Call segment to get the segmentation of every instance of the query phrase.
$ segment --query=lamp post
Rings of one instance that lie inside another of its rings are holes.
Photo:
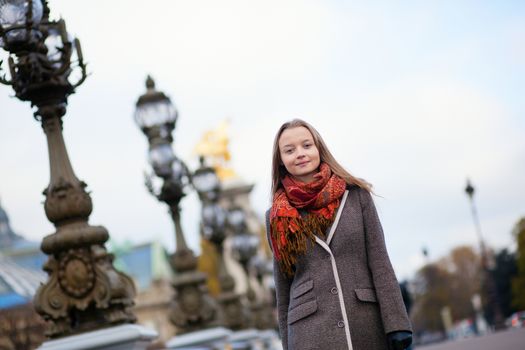
[[[146,83],[147,92],[139,98],[136,104],[135,121],[147,137],[149,144],[149,161],[155,174],[162,182],[161,189],[156,189],[153,184],[154,175],[146,175],[146,185],[151,194],[155,196],[158,200],[167,204],[175,227],[176,249],[170,260],[171,267],[176,273],[173,283],[175,294],[170,313],[170,320],[177,328],[179,333],[188,333],[210,327],[215,325],[217,318],[216,308],[213,299],[207,294],[206,285],[206,274],[197,271],[197,259],[192,251],[187,246],[181,224],[180,202],[185,195],[185,189],[190,185],[191,175],[184,163],[174,155],[171,145],[173,141],[172,132],[175,127],[178,115],[174,106],[165,94],[156,90],[154,80],[148,76]]]
[[[200,166],[193,175],[193,184],[197,191],[202,204],[202,210],[201,233],[203,237],[212,243],[217,251],[219,267],[218,275],[220,290],[217,300],[221,308],[221,321],[223,326],[233,330],[238,330],[246,327],[246,315],[240,297],[235,291],[235,282],[233,278],[229,273],[224,262],[224,250],[223,244],[226,237],[227,221],[227,212],[218,204],[220,189],[220,181],[215,169],[204,164],[204,157],[200,157]]]
[[[66,114],[67,99],[84,81],[87,75],[79,40],[70,38],[63,20],[50,20],[47,1],[35,0],[2,0],[0,4],[0,46],[10,54],[8,60],[10,79],[4,74],[0,76],[0,83],[12,86],[18,99],[30,102],[35,109],[34,116],[41,123],[47,139],[50,167],[50,183],[43,193],[46,198],[44,204],[46,216],[54,225],[57,231],[43,238],[41,248],[49,257],[44,267],[49,276],[47,282],[40,286],[35,296],[34,303],[37,312],[51,324],[47,332],[48,337],[58,337],[105,327],[111,325],[135,322],[135,317],[130,311],[135,293],[133,282],[128,276],[115,270],[112,264],[113,256],[108,254],[104,245],[110,236],[103,226],[92,226],[87,223],[92,210],[92,201],[85,189],[87,185],[76,177],[69,159],[62,132],[62,117]],[[73,71],[80,71],[80,78],[73,82],[69,77]]]
[[[262,319],[260,313],[262,309],[257,301],[257,297],[250,283],[250,263],[255,256],[259,245],[259,238],[256,236],[249,233],[246,220],[246,212],[240,207],[233,206],[229,211],[228,216],[233,233],[232,242],[232,252],[234,257],[242,267],[246,276],[247,286],[246,297],[250,309],[251,325],[258,328],[262,327],[261,323]]]
[[[259,255],[255,255],[250,262],[251,267],[256,278],[260,286],[265,292],[259,302],[259,315],[256,319],[255,323],[255,327],[259,329],[272,329],[276,327],[276,322],[273,312],[272,301],[270,291],[264,284],[264,277],[273,275],[273,265],[272,261]]]
[[[485,290],[487,298],[487,303],[492,313],[493,319],[493,323],[496,329],[501,329],[505,327],[499,303],[498,294],[493,276],[489,265],[488,256],[485,243],[482,236],[481,227],[476,208],[474,200],[474,196],[475,190],[468,178],[465,190],[470,202],[476,233],[480,244],[481,262],[483,274],[482,280],[483,280],[482,286]]]

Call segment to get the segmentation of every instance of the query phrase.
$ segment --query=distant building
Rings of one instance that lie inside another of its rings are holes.
[[[168,261],[169,260],[166,252],[160,243],[156,242],[149,242],[134,246],[124,247],[113,247],[112,252],[116,258],[114,264],[116,268],[126,273],[134,280],[137,291],[137,296],[135,299],[135,306],[133,311],[137,317],[139,323],[147,327],[155,329],[159,334],[159,339],[166,340],[174,336],[176,330],[169,320],[170,303],[173,299],[173,288],[171,287],[172,271]]]
[[[44,272],[25,268],[17,264],[9,258],[0,255],[0,349],[27,350],[33,349],[42,343],[45,339],[44,333],[45,329],[45,323],[35,311],[32,304],[32,300],[38,286],[47,278]]]
[[[0,203],[0,254],[9,257],[18,265],[27,268],[27,269],[41,271],[43,265],[47,259],[46,255],[40,251],[40,244],[41,243],[27,240],[20,235],[14,232],[10,225],[7,213]]]
[[[24,246],[26,242],[23,238],[15,233],[11,228],[9,223],[9,219],[6,212],[0,202],[0,249],[3,249],[7,247],[13,247]]]
[[[43,319],[34,311],[32,300],[39,285],[46,280],[46,275],[42,269],[46,256],[40,251],[38,243],[26,240],[12,230],[7,213],[0,204],[0,349],[26,350],[33,349],[42,343],[45,339],[44,335],[45,325]]]

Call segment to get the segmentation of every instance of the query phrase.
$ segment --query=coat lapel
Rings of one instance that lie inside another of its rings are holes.
[[[344,193],[337,211],[336,216],[333,223],[332,224],[329,231],[326,242],[316,236],[315,239],[316,243],[318,243],[322,247],[329,252],[330,252],[330,250],[329,246],[339,222],[346,200],[348,196],[348,191],[347,189]]]
[[[345,205],[348,194],[348,190],[346,190],[343,195],[341,202],[337,211],[335,219],[332,225],[331,226],[327,239],[327,244],[330,245],[330,243],[334,235],[336,229],[338,225],[339,220],[343,211],[343,209]]]

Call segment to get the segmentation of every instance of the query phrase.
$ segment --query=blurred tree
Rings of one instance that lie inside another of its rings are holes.
[[[512,283],[512,306],[520,310],[525,310],[525,218],[521,218],[514,228],[513,233],[516,240],[517,246],[517,275],[513,278]]]
[[[445,265],[451,274],[451,284],[449,285],[451,298],[449,304],[454,321],[472,317],[474,313],[474,308],[471,301],[473,296],[481,292],[481,283],[482,273],[479,255],[475,252],[473,248],[468,246],[461,246],[452,250],[448,256],[441,260],[441,264]]]
[[[509,316],[514,312],[518,310],[511,305],[512,299],[512,294],[511,281],[517,274],[516,253],[510,253],[507,249],[503,249],[496,254],[495,259],[495,266],[492,272],[499,298],[501,310],[505,318]]]
[[[427,264],[420,269],[417,273],[414,282],[414,302],[411,315],[414,331],[418,333],[422,331],[444,331],[443,324],[441,318],[441,311],[448,303],[451,298],[449,287],[451,278],[450,273],[445,269],[437,264]]]
[[[415,331],[419,332],[423,330],[430,331],[444,331],[443,322],[441,316],[441,310],[447,306],[450,310],[453,321],[474,317],[474,309],[471,301],[473,296],[480,293],[481,287],[481,277],[480,258],[473,248],[468,246],[461,246],[454,249],[445,257],[434,263],[429,263],[419,270],[414,281],[413,303],[411,316]]]

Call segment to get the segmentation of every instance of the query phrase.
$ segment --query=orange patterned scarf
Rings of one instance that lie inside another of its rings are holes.
[[[308,239],[315,240],[315,235],[319,235],[324,238],[325,231],[333,222],[341,198],[344,193],[346,186],[345,180],[331,172],[331,170],[327,164],[321,163],[319,173],[314,175],[314,181],[310,183],[304,183],[287,175],[281,181],[283,188],[279,189],[274,195],[272,207],[270,211],[271,237],[272,248],[276,259],[279,263],[282,272],[289,276],[293,275],[293,267],[297,260],[297,256],[306,252]],[[306,215],[302,216],[298,210],[302,209],[306,211]]]

